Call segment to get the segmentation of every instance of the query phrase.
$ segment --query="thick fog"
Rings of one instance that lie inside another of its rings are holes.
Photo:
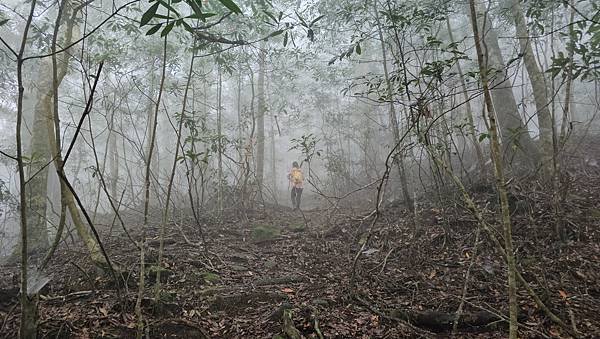
[[[372,281],[385,285],[383,273],[400,248],[423,249],[439,240],[435,228],[441,227],[447,255],[475,256],[478,250],[450,239],[468,226],[502,253],[486,252],[485,265],[493,258],[505,273],[508,302],[499,306],[508,335],[516,339],[515,272],[519,270],[520,258],[538,256],[520,232],[537,223],[548,224],[547,235],[564,244],[599,226],[577,218],[597,214],[597,199],[593,197],[600,158],[597,149],[600,103],[600,6],[593,0],[352,1],[124,0],[2,0],[0,8],[0,262],[13,270],[11,283],[26,280],[19,288],[41,285],[47,289],[28,294],[45,297],[79,291],[67,278],[52,274],[54,265],[66,265],[83,281],[96,281],[92,290],[101,289],[101,279],[132,279],[114,290],[130,299],[128,332],[113,335],[160,337],[167,333],[148,329],[162,321],[143,309],[144,297],[165,292],[188,278],[175,268],[163,287],[147,270],[161,270],[177,251],[165,245],[197,246],[182,257],[201,255],[206,272],[217,275],[224,286],[235,280],[228,271],[262,274],[245,262],[229,263],[231,250],[260,258],[279,251],[278,240],[316,260],[329,260],[301,246],[306,240],[340,252],[331,267],[347,270],[336,290],[355,289],[360,279],[367,301],[376,299]],[[571,309],[558,314],[573,323],[566,328],[555,321],[556,328],[523,321],[522,333],[557,336],[579,332],[593,338],[599,328],[578,322]],[[345,331],[327,323],[324,336],[312,317],[312,329],[301,330],[306,337],[405,337],[386,329]],[[278,332],[239,324],[229,309],[233,323],[210,331],[209,337],[264,337]],[[376,306],[362,305],[374,329],[381,319],[406,321],[428,331],[414,316],[374,314]],[[56,333],[20,316],[18,335]],[[273,320],[286,338],[299,338],[290,327],[284,311]],[[0,336],[17,335],[17,319],[0,307],[1,315],[16,322],[0,328]],[[252,238],[266,224],[277,229],[266,245]],[[172,316],[189,326],[197,318],[184,310]],[[464,294],[453,328],[442,330],[456,333],[465,298]],[[574,291],[560,286],[562,301],[567,299]],[[21,297],[21,313],[34,302]],[[467,294],[472,265],[468,266],[464,286]],[[284,285],[278,289],[288,294],[299,287]],[[70,325],[70,335],[79,336],[81,327]],[[439,267],[428,273],[430,281],[441,274]],[[306,226],[310,233],[296,233],[296,224]],[[376,280],[361,280],[380,269]],[[301,255],[290,260],[294,265],[305,260]],[[76,265],[67,265],[75,255],[81,259]],[[249,242],[270,252],[245,247]],[[458,306],[456,299],[439,307]],[[582,320],[591,315],[576,309]],[[300,310],[292,297],[290,309]],[[93,265],[105,273],[90,273]],[[514,251],[512,231],[518,233]],[[295,177],[295,161],[302,177]]]

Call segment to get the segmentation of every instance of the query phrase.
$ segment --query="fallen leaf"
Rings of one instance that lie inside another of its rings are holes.
[[[281,291],[285,293],[294,293],[294,290],[290,288],[283,288]]]
[[[99,308],[100,314],[101,312],[104,316],[108,316],[108,310],[106,308],[102,307]]]
[[[559,290],[559,292],[560,296],[564,299],[567,299],[568,296],[566,292],[562,290]]]

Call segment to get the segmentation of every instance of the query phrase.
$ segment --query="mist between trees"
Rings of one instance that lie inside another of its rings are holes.
[[[599,241],[600,133],[600,4],[590,0],[376,0],[360,1],[130,0],[4,0],[0,5],[0,259],[5,273],[0,284],[0,337],[246,337],[313,338],[450,336],[471,338],[486,332],[492,337],[591,337],[598,336]],[[70,320],[57,316],[73,308],[73,299],[83,303],[84,311]],[[301,174],[296,180],[292,163],[297,162]],[[400,284],[403,292],[388,288]]]

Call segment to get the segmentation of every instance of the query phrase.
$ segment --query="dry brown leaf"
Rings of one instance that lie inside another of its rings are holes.
[[[105,317],[108,316],[108,311],[105,307],[101,307],[98,309],[100,313],[102,313]]]
[[[560,296],[564,299],[567,299],[568,296],[566,292],[562,290],[559,290],[559,292]]]

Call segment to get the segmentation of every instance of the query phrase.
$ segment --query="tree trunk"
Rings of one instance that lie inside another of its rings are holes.
[[[187,77],[186,86],[184,92],[182,107],[177,130],[177,138],[174,157],[168,183],[164,210],[160,230],[159,247],[156,279],[155,292],[154,296],[157,303],[160,301],[161,283],[161,275],[164,250],[164,242],[166,226],[169,219],[169,211],[174,178],[176,173],[176,168],[179,161],[179,153],[184,122],[187,104],[188,94],[192,78],[194,62],[194,54],[191,57],[189,71]],[[221,75],[219,70],[219,105],[220,103],[220,99]],[[220,105],[217,110],[220,112]]]
[[[517,339],[518,335],[518,309],[516,279],[516,265],[512,242],[511,220],[506,185],[504,178],[503,163],[501,156],[501,150],[495,113],[489,86],[488,77],[488,70],[484,56],[484,52],[481,44],[475,6],[475,0],[469,0],[472,26],[473,31],[484,97],[488,113],[491,155],[493,160],[497,187],[501,206],[502,222],[504,234],[504,245],[508,269],[509,318],[509,339]]]
[[[152,173],[151,168],[156,137],[157,121],[166,75],[167,51],[167,36],[165,36],[163,41],[161,76],[158,94],[154,107],[151,119],[152,123],[149,127],[149,133],[148,152],[146,155],[146,159],[144,181],[144,204],[143,223],[141,232],[140,251],[140,265],[137,300],[135,306],[135,312],[137,320],[137,324],[136,339],[142,339],[144,331],[144,324],[142,310],[142,302],[145,285],[145,253],[147,244],[146,233],[146,229],[148,225],[148,218],[150,203],[150,180]]]
[[[506,162],[511,163],[514,158],[521,160],[530,167],[536,166],[539,159],[539,152],[521,118],[518,113],[518,109],[510,80],[506,72],[505,65],[499,44],[497,34],[490,19],[485,12],[480,6],[476,6],[476,10],[469,15],[476,15],[476,21],[479,21],[479,29],[482,35],[483,39],[480,43],[482,48],[482,52],[486,56],[485,60],[484,69],[493,69],[495,72],[493,76],[489,78],[489,86],[493,104],[495,109],[500,129],[500,136],[502,140],[503,157]],[[517,152],[520,148],[521,152]]]
[[[219,220],[221,219],[223,211],[223,176],[222,155],[223,151],[222,142],[222,82],[222,76],[220,66],[218,66],[218,77],[217,100],[217,137],[218,175],[217,195],[218,211]]]
[[[28,290],[29,267],[28,258],[29,231],[27,219],[28,215],[26,192],[25,167],[23,159],[22,133],[23,111],[23,102],[24,92],[22,68],[23,66],[23,58],[30,26],[33,19],[36,5],[36,0],[31,1],[30,9],[22,35],[22,39],[17,57],[17,84],[18,88],[17,107],[16,138],[17,168],[19,179],[19,196],[21,244],[20,260],[21,270],[20,284],[21,290],[20,297],[21,317],[19,331],[19,335],[21,339],[35,339],[37,336],[37,319],[38,319],[36,298],[30,298],[27,292]],[[44,232],[45,230],[45,221],[44,223]]]
[[[239,158],[240,163],[242,163],[244,158],[243,151],[243,144],[244,146],[243,135],[244,129],[241,105],[242,103],[242,92],[241,94],[242,86],[242,80],[241,69],[238,75],[237,84],[236,107],[238,121],[237,126],[237,130],[238,136],[237,136],[240,149],[239,152],[240,155]],[[242,166],[241,173],[240,178],[243,174],[243,168]]]
[[[389,121],[393,134],[393,143],[392,148],[396,144],[400,142],[400,135],[397,116],[393,100],[393,90],[388,71],[386,49],[385,42],[382,31],[379,16],[379,12],[377,6],[377,0],[374,0],[374,10],[378,28],[378,32],[381,43],[383,62],[383,67],[387,90],[389,105]],[[404,160],[402,155],[400,152],[395,159],[396,162],[405,205],[408,210],[412,205],[412,198],[408,186],[404,165]]]
[[[244,213],[245,219],[247,219],[246,214],[246,210],[249,206],[250,202],[250,195],[248,191],[248,182],[250,178],[254,143],[254,138],[256,126],[255,111],[255,91],[254,74],[251,68],[249,71],[250,77],[251,98],[250,99],[250,108],[251,128],[247,144],[244,142],[243,150],[244,154],[243,171],[243,180],[241,192],[242,209]]]
[[[573,64],[574,48],[576,37],[574,28],[575,8],[574,0],[571,0],[570,7],[571,7],[569,23],[569,44],[571,45],[568,51],[568,56],[569,64],[567,77],[565,87],[565,97],[564,108],[561,126],[559,141],[560,146],[564,145],[567,137],[567,133],[570,129],[570,124],[572,112],[572,103],[573,95],[572,91],[573,81],[573,72],[572,68]]]
[[[520,52],[523,56],[526,69],[532,86],[534,99],[537,111],[542,154],[542,167],[547,180],[551,175],[553,148],[552,144],[553,126],[552,116],[549,107],[549,103],[544,76],[539,67],[534,54],[529,36],[526,20],[519,0],[512,0],[511,10],[515,21],[516,32],[520,47]]]
[[[30,206],[27,211],[28,217],[28,247],[30,252],[48,249],[48,236],[46,216],[48,176],[49,168],[45,165],[51,162],[50,150],[48,143],[48,135],[46,126],[48,120],[52,121],[51,114],[52,87],[50,82],[52,78],[50,73],[51,69],[48,61],[44,60],[40,64],[40,68],[39,77],[37,83],[40,89],[34,109],[34,120],[29,154],[30,162],[27,170],[29,181],[25,193]]]
[[[265,75],[266,44],[262,44],[259,54],[259,70],[257,86],[258,109],[257,112],[257,148],[256,171],[256,180],[258,192],[258,196],[261,201],[263,198],[263,189],[264,167],[265,140],[264,127],[264,119],[266,112]]]
[[[480,143],[477,136],[477,130],[474,123],[473,112],[470,99],[467,90],[466,83],[459,60],[457,60],[456,65],[458,75],[461,87],[463,98],[465,102],[467,123],[468,123],[468,133],[469,133],[476,153],[478,166],[480,171],[481,179],[485,180],[486,177],[485,164],[483,153]],[[446,23],[449,36],[451,43],[455,42],[453,35],[452,30],[449,19],[447,17]]]
[[[117,135],[114,130],[114,111],[112,112],[109,130],[110,146],[109,156],[110,164],[110,189],[111,199],[117,199],[118,194],[117,190],[117,186],[119,177],[119,152],[117,144]]]
[[[147,106],[146,111],[148,112],[147,117],[147,126],[145,134],[144,157],[144,164],[154,163],[154,167],[150,166],[150,176],[158,179],[159,174],[158,169],[159,162],[158,158],[157,143],[153,130],[154,126],[158,123],[154,120],[158,118],[155,115],[155,110],[156,102],[150,99]],[[153,66],[152,65],[150,80],[150,98],[155,98],[156,92],[155,81],[156,79]],[[152,207],[152,200],[149,200],[149,203]]]
[[[270,135],[270,139],[271,163],[272,188],[274,197],[274,202],[277,206],[278,202],[278,192],[277,179],[278,179],[276,162],[277,162],[276,156],[275,133],[275,119],[274,112],[271,112]]]
[[[29,252],[48,248],[48,235],[46,225],[47,192],[49,168],[46,164],[52,163],[51,148],[48,142],[49,138],[54,138],[54,134],[48,134],[49,126],[53,127],[53,113],[52,104],[54,88],[52,70],[52,64],[49,57],[41,61],[37,84],[39,89],[34,111],[34,119],[30,151],[31,162],[28,169],[30,180],[26,189],[26,195],[30,204],[28,211],[28,217],[30,221],[28,225],[28,242]],[[73,40],[73,34],[78,32],[79,28],[76,17],[77,13],[69,1],[65,0],[61,5],[66,13],[58,13],[62,16],[57,21],[57,26],[64,21],[66,25],[63,31],[56,28],[55,33],[61,37],[63,45],[69,45]],[[57,55],[57,69],[56,86],[60,86],[68,70],[69,54],[64,52]],[[85,240],[85,232],[79,235]]]

